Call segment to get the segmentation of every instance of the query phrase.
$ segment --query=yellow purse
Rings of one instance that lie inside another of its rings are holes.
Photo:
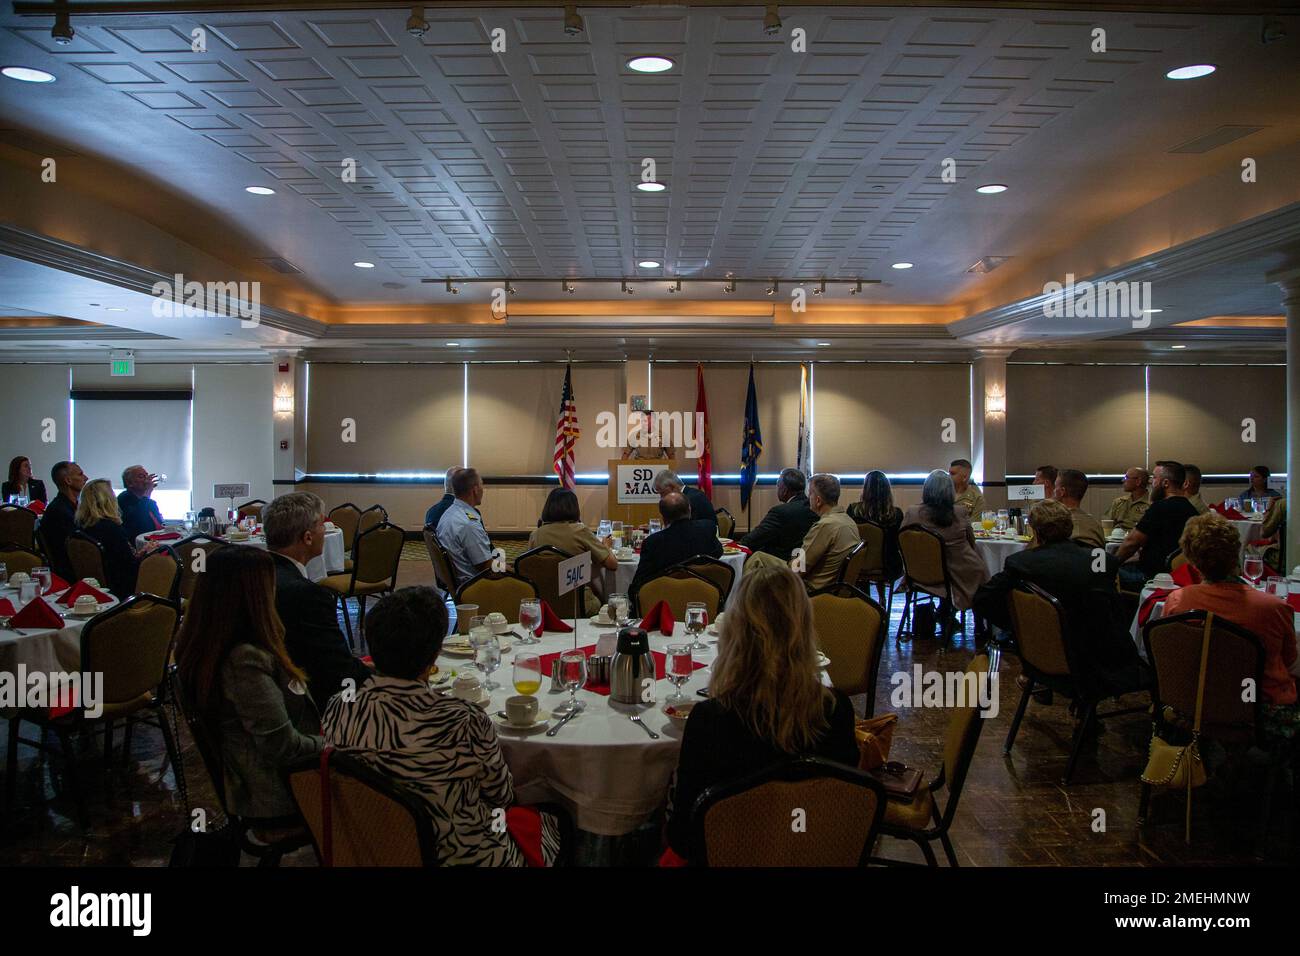
[[[898,715],[891,713],[865,719],[856,719],[855,724],[855,734],[859,749],[859,768],[866,771],[873,770],[883,765],[888,759],[895,727],[898,721]]]

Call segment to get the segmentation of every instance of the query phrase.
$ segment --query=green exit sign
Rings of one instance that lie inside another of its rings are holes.
[[[111,376],[125,376],[130,377],[134,376],[134,358],[128,358],[126,359],[115,359],[111,360]]]

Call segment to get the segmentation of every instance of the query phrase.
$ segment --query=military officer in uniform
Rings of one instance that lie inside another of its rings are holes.
[[[1128,531],[1134,529],[1150,505],[1148,498],[1150,475],[1143,467],[1133,467],[1126,471],[1122,487],[1124,494],[1114,499],[1104,516],[1115,522],[1115,527]]]
[[[465,467],[452,475],[452,490],[456,500],[442,515],[435,532],[439,542],[448,552],[458,579],[462,584],[491,565],[493,549],[478,508],[483,498],[483,484],[477,470]]]
[[[967,518],[973,521],[978,520],[985,507],[983,495],[979,487],[970,481],[973,468],[971,462],[965,459],[957,459],[950,463],[949,473],[953,481],[955,493],[954,505],[966,508]]]

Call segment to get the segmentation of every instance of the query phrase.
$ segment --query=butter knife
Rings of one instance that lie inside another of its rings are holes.
[[[565,724],[579,713],[579,711],[572,711],[567,714],[553,727],[546,732],[546,736],[551,737],[555,736],[558,732]]]

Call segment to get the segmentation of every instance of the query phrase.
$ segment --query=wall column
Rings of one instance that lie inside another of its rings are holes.
[[[989,508],[1003,508],[1007,506],[1006,480],[1007,466],[1006,411],[1008,401],[1006,382],[1006,359],[1013,350],[1008,348],[979,349],[972,366],[972,415],[971,458],[974,468],[974,479],[983,487],[986,504]]]
[[[273,481],[278,482],[293,482],[305,469],[305,366],[293,353],[277,352],[272,355],[273,369],[271,394],[268,399],[273,419]],[[277,483],[275,490],[276,495],[288,493],[293,488]],[[291,410],[277,410],[286,404],[291,404]]]
[[[1278,273],[1270,274],[1268,278],[1282,287],[1286,315],[1286,453],[1287,486],[1286,561],[1289,567],[1280,569],[1284,574],[1300,562],[1300,470],[1300,268],[1292,268]]]

